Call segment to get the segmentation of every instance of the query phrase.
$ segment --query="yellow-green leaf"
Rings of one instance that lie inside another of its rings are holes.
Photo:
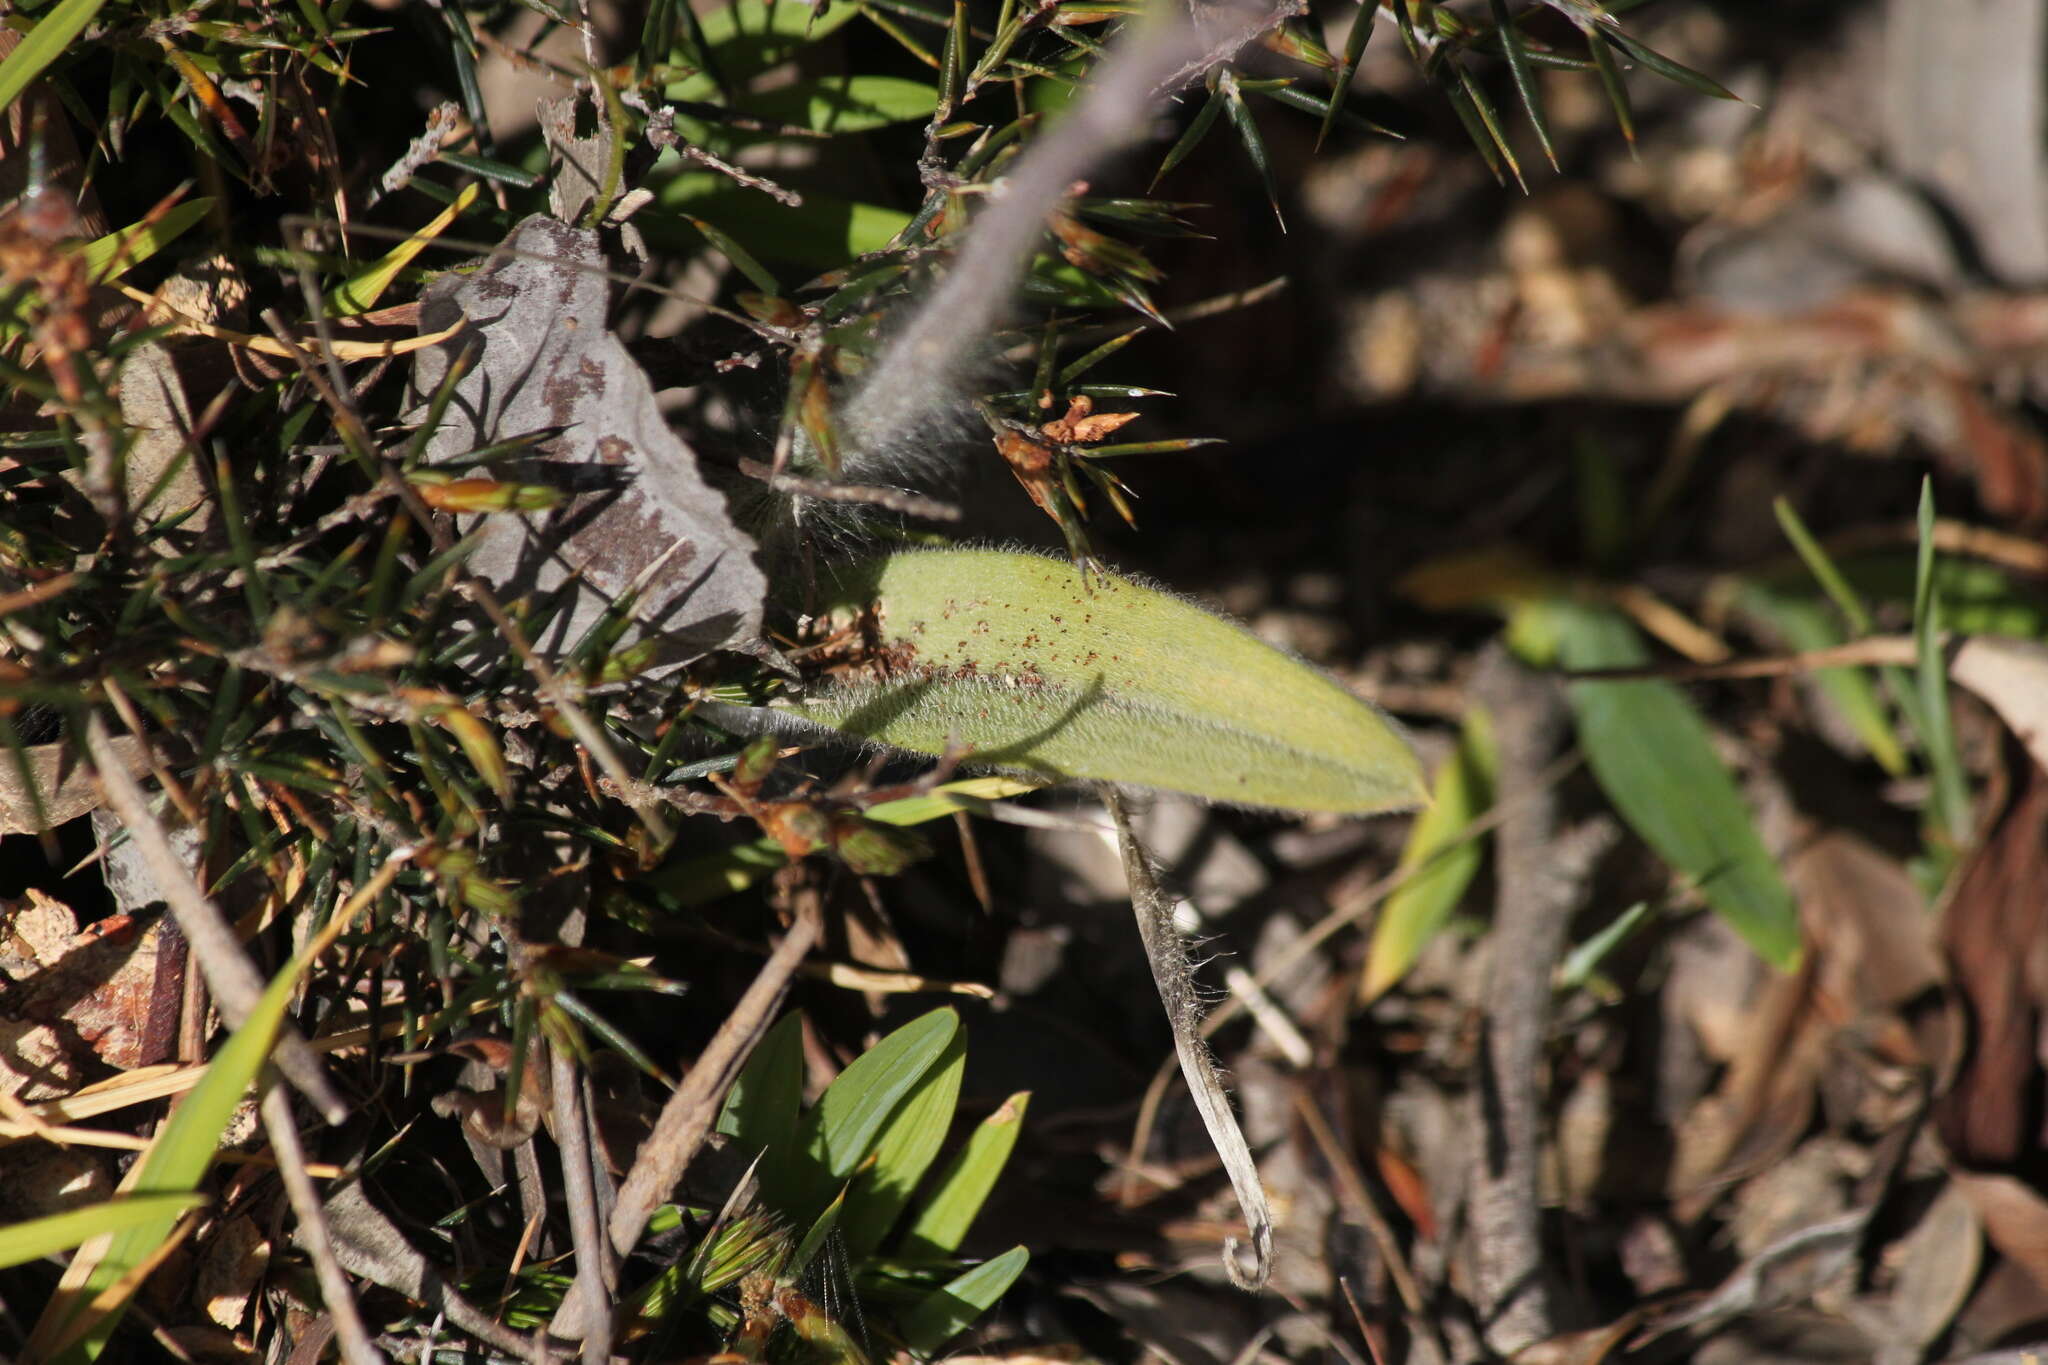
[[[1481,845],[1465,831],[1491,805],[1498,762],[1490,718],[1482,708],[1468,712],[1458,746],[1440,769],[1434,785],[1434,803],[1417,817],[1398,866],[1412,875],[1387,897],[1375,924],[1361,987],[1361,1001],[1369,1002],[1385,992],[1409,970],[1425,945],[1445,924],[1480,867]]]
[[[207,1196],[197,1193],[154,1195],[121,1195],[89,1206],[66,1211],[0,1228],[0,1268],[15,1266],[79,1245],[93,1237],[120,1232],[140,1224],[173,1222],[184,1213],[208,1202]]]
[[[326,303],[335,316],[351,316],[370,311],[388,287],[434,238],[446,230],[476,199],[481,186],[472,182],[463,186],[452,203],[433,219],[374,263],[334,288],[327,296]]]
[[[794,714],[862,739],[935,756],[958,744],[972,745],[970,762],[1057,780],[1078,778],[1135,784],[1251,806],[1361,813],[1409,808],[1428,800],[1424,776],[1408,742],[1388,719],[1319,672],[1222,618],[1164,592],[1097,569],[1087,576],[1065,561],[996,549],[897,552],[852,571],[844,587],[848,602],[875,608],[888,675],[828,684],[789,704]]]
[[[5,111],[36,78],[67,49],[102,7],[104,0],[60,0],[0,63],[0,111]]]
[[[915,1088],[897,1107],[874,1145],[874,1161],[860,1172],[848,1190],[840,1225],[848,1253],[858,1259],[876,1250],[906,1207],[918,1184],[942,1147],[951,1127],[965,1065],[966,1045],[964,1032],[956,1032],[936,1063],[926,1070]]]
[[[938,1257],[956,1251],[999,1178],[1019,1135],[1030,1097],[1029,1092],[1019,1092],[1009,1097],[997,1111],[985,1118],[938,1179],[931,1195],[926,1199],[902,1241],[900,1253],[908,1257]]]
[[[150,258],[206,216],[215,204],[213,198],[199,198],[175,205],[154,219],[141,221],[97,239],[81,248],[81,252],[87,272],[95,283],[103,283],[135,265]]]
[[[900,1320],[903,1343],[915,1356],[931,1355],[971,1324],[1009,1288],[1029,1262],[1029,1252],[1020,1245],[960,1275],[910,1309]]]

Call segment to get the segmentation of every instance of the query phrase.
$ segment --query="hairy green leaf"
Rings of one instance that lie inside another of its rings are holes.
[[[1223,619],[1165,592],[1098,570],[1086,575],[1067,562],[999,549],[900,552],[862,566],[845,585],[849,600],[873,607],[878,617],[887,675],[823,686],[791,705],[796,715],[860,738],[935,756],[958,744],[972,745],[970,761],[1056,780],[1077,778],[1129,783],[1253,806],[1363,813],[1409,808],[1428,800],[1423,772],[1407,741],[1389,720],[1320,673]]]

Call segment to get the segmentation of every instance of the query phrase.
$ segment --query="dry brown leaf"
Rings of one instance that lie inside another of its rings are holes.
[[[1751,1170],[1783,1156],[1800,1137],[1811,1118],[1815,1088],[1837,1037],[1846,1029],[1862,1029],[1939,984],[1944,974],[1920,893],[1902,867],[1862,840],[1841,831],[1815,838],[1791,860],[1787,876],[1799,899],[1808,951],[1798,974],[1771,978],[1746,1018],[1748,1025],[1719,1090],[1681,1125],[1673,1188],[1693,1213],[1714,1193],[1713,1176],[1731,1170]],[[1901,1046],[1911,1045],[1903,1028],[1884,1035]]]
[[[1951,673],[1955,680],[1990,705],[2023,744],[2038,766],[2048,770],[2048,644],[1993,636],[1973,636],[1963,643],[1952,660]]]
[[[1941,936],[1958,994],[1967,1006],[1970,1022],[1968,1050],[1951,1090],[1936,1101],[1931,1117],[1952,1154],[1967,1168],[2002,1169],[2037,1150],[2042,1132],[2037,1038],[2048,993],[2048,859],[2048,778],[2036,767],[2029,771],[2024,790],[1962,870],[1942,919]]]
[[[35,804],[12,755],[0,754],[0,834],[28,833],[39,834],[95,810],[104,800],[99,786],[85,765],[77,759],[74,747],[60,741],[27,747],[23,752],[47,819],[38,821]],[[149,770],[148,758],[142,741],[132,736],[116,736],[111,743],[130,774],[139,776]]]
[[[1974,1204],[1960,1184],[1949,1182],[1908,1233],[1887,1254],[1896,1259],[1896,1270],[1887,1292],[1873,1304],[1888,1329],[1886,1334],[1923,1350],[1944,1334],[1967,1300],[1981,1270],[1983,1229]]]
[[[245,1321],[250,1303],[270,1262],[271,1244],[251,1217],[239,1214],[219,1224],[200,1251],[193,1294],[212,1321],[224,1329],[236,1329]]]
[[[1981,1220],[1986,1237],[2002,1254],[2026,1271],[2036,1284],[2048,1291],[2048,1198],[2012,1176],[1958,1171],[1952,1177]]]
[[[80,931],[74,914],[67,905],[31,888],[25,902],[15,903],[0,918],[0,1013],[12,1024],[49,1031],[46,1039],[28,1031],[15,1038],[7,1054],[9,1068],[45,1052],[82,1056],[81,1042],[107,1063],[123,1071],[141,1064],[152,1011],[156,1006],[156,966],[162,931],[161,920],[119,914]]]

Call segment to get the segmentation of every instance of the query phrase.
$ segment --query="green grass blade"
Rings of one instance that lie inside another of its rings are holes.
[[[1377,3],[1361,3],[1356,9],[1337,72],[1328,97],[1329,107],[1318,130],[1316,147],[1319,151],[1337,121],[1358,63],[1366,49],[1377,15]]]
[[[105,0],[60,0],[0,64],[0,111],[9,108],[28,86],[65,52],[103,6]]]
[[[1852,632],[1858,636],[1870,634],[1873,629],[1872,619],[1862,600],[1834,564],[1787,499],[1780,497],[1774,500],[1773,509],[1782,529],[1808,570],[1835,604]]]
[[[1584,32],[1588,47],[1599,73],[1603,88],[1618,125],[1633,153],[1636,147],[1636,131],[1632,107],[1623,76],[1615,59],[1611,44],[1597,26],[1586,25]]]
[[[980,1124],[941,1174],[901,1242],[899,1252],[909,1258],[946,1256],[956,1251],[997,1182],[1017,1140],[1029,1104],[1030,1092],[1017,1092]]]
[[[876,1251],[894,1225],[948,1137],[956,1109],[966,1053],[965,1032],[956,1030],[936,1063],[926,1070],[909,1096],[897,1107],[874,1145],[874,1163],[862,1171],[848,1190],[841,1229],[849,1254],[857,1259]]]
[[[755,257],[725,231],[701,218],[682,213],[684,220],[689,222],[717,250],[722,254],[758,289],[769,295],[779,295],[782,287],[776,277],[757,261]]]
[[[1029,1252],[1020,1245],[960,1275],[916,1305],[900,1319],[904,1346],[914,1354],[926,1356],[938,1350],[970,1325],[1006,1292],[1028,1264]]]
[[[1378,998],[1410,969],[1424,947],[1446,923],[1478,871],[1483,853],[1479,841],[1466,836],[1467,827],[1490,807],[1499,763],[1489,715],[1476,707],[1468,713],[1457,748],[1440,769],[1434,787],[1434,802],[1417,817],[1399,862],[1400,871],[1418,870],[1387,898],[1376,921],[1361,986],[1362,1003]]]
[[[93,283],[104,283],[129,268],[149,259],[204,218],[217,202],[212,197],[202,197],[175,205],[153,220],[139,222],[99,238],[82,248],[83,262]]]
[[[1917,664],[1917,694],[1921,723],[1923,747],[1933,781],[1937,821],[1957,848],[1967,845],[1973,830],[1972,801],[1955,740],[1947,692],[1947,665],[1941,642],[1941,600],[1934,586],[1934,503],[1930,479],[1923,479],[1918,511],[1918,540],[1914,596],[1914,630]]]
[[[1211,91],[1210,95],[1182,135],[1168,152],[1150,183],[1153,188],[1186,157],[1206,136],[1223,110],[1225,97],[1220,87]]]
[[[198,1193],[149,1195],[123,1195],[89,1206],[54,1214],[0,1228],[0,1268],[14,1267],[79,1245],[96,1236],[121,1233],[137,1225],[168,1226],[187,1211],[209,1203],[208,1196]]]
[[[1707,726],[1681,690],[1657,680],[1581,681],[1570,683],[1567,693],[1582,747],[1600,787],[1631,829],[1675,869],[1690,878],[1710,905],[1768,962],[1788,970],[1799,960],[1800,940],[1797,908],[1788,885],[1756,832],[1750,812],[1732,777],[1716,755]],[[1576,670],[1631,667],[1644,663],[1648,656],[1632,625],[1610,610],[1556,601],[1522,607],[1517,614],[1547,614],[1563,666]]]
[[[1810,680],[1829,699],[1875,761],[1894,777],[1905,777],[1911,769],[1906,748],[1867,669],[1839,667],[1815,670]],[[1761,625],[1787,649],[1804,652],[1842,645],[1844,637],[1823,605],[1813,597],[1788,595],[1758,583],[1744,583],[1734,597],[1737,612]]]
[[[334,316],[352,316],[371,311],[386,290],[439,235],[473,204],[480,191],[478,184],[472,183],[462,187],[452,204],[381,258],[331,290],[324,301]]]
[[[1527,183],[1492,102],[1482,86],[1459,64],[1453,69],[1458,86],[1485,136],[1521,191],[1527,195]]]
[[[1680,85],[1712,97],[1741,103],[1741,98],[1707,76],[1664,56],[1615,27],[1607,31],[1613,43],[1647,69]]]
[[[1221,73],[1219,89],[1225,100],[1225,110],[1252,164],[1259,174],[1269,204],[1281,229],[1285,232],[1285,221],[1278,202],[1277,188],[1269,154],[1255,119],[1240,90],[1235,76],[1226,66]]]
[[[825,1246],[827,1240],[839,1224],[845,1207],[846,1195],[842,1190],[811,1223],[804,1236],[792,1250],[780,1273],[791,1279],[800,1276]]]
[[[1624,910],[1586,940],[1572,949],[1558,968],[1554,984],[1561,990],[1576,990],[1591,983],[1604,960],[1633,934],[1648,917],[1651,910],[1650,903],[1639,901]]]

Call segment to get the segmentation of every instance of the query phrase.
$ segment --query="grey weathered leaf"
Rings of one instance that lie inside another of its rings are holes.
[[[613,602],[638,586],[634,637],[656,640],[652,666],[680,663],[716,647],[746,643],[758,635],[765,584],[752,539],[732,524],[722,495],[704,483],[694,454],[661,417],[648,378],[605,324],[608,290],[596,235],[541,216],[524,221],[481,271],[437,282],[424,293],[420,326],[441,331],[466,316],[474,326],[417,356],[413,383],[418,394],[434,394],[465,344],[483,348],[426,448],[430,460],[445,460],[482,446],[544,432],[521,479],[572,490],[574,496],[553,512],[528,516],[489,514],[468,565],[507,597],[554,590],[574,580],[574,601],[535,645],[553,657],[577,643]]]

